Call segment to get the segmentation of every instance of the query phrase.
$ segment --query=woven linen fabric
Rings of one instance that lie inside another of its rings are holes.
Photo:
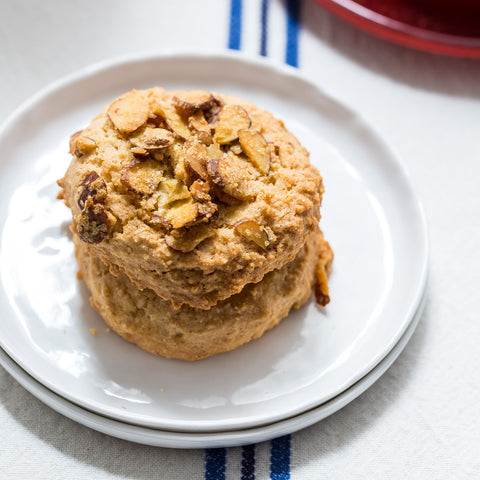
[[[480,177],[480,62],[429,55],[392,45],[363,33],[333,17],[312,0],[183,0],[172,2],[148,0],[60,1],[19,0],[3,3],[0,30],[0,84],[3,94],[0,110],[3,119],[34,92],[62,76],[103,59],[126,54],[180,49],[214,51],[234,49],[249,55],[263,55],[298,68],[334,96],[361,114],[400,155],[427,210],[431,240],[430,275],[425,313],[404,352],[384,376],[351,404],[319,423],[301,431],[255,445],[189,450],[158,448],[132,443],[96,432],[54,412],[20,386],[4,369],[0,368],[0,423],[3,435],[0,450],[0,479],[139,479],[245,480],[262,479],[467,479],[480,478],[480,376],[480,320],[480,196],[478,184]]]

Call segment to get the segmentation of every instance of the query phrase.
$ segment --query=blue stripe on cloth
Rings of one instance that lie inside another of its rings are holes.
[[[242,459],[241,476],[241,480],[255,480],[255,445],[248,445],[242,447]]]
[[[267,56],[267,26],[268,14],[269,0],[262,0],[261,7],[261,32],[260,45],[260,49],[259,53],[263,56]]]
[[[231,0],[230,19],[229,39],[228,44],[228,49],[240,50],[241,46],[241,40],[242,18],[242,0]]]
[[[291,435],[287,435],[282,437],[271,440],[270,474],[270,480],[286,480],[290,479],[290,466],[291,444]]]
[[[226,448],[209,448],[205,450],[205,480],[225,480],[226,470]]]
[[[287,64],[298,68],[298,46],[300,11],[301,0],[287,0],[287,33],[286,56],[285,60]]]

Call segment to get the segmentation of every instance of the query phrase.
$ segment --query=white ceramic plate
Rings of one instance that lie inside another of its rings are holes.
[[[228,431],[269,424],[310,410],[340,394],[377,366],[402,336],[416,312],[425,287],[427,267],[427,233],[421,206],[399,161],[373,130],[357,115],[330,98],[293,69],[232,54],[202,55],[179,54],[124,59],[90,68],[57,83],[30,100],[9,119],[0,133],[0,223],[2,230],[0,261],[1,280],[0,307],[2,318],[0,345],[27,373],[57,394],[91,411],[124,422],[155,428],[188,432]],[[324,176],[326,191],[323,207],[322,227],[336,254],[331,281],[332,303],[323,311],[312,302],[290,316],[264,337],[237,350],[194,363],[156,358],[106,330],[101,319],[89,306],[87,289],[75,279],[76,267],[68,234],[69,212],[55,197],[58,191],[55,180],[62,176],[69,162],[68,137],[88,123],[101,107],[123,91],[155,85],[173,88],[203,88],[242,96],[275,113],[301,139]],[[91,335],[89,328],[97,328],[98,336]]]
[[[129,424],[101,416],[77,406],[43,386],[24,371],[0,348],[0,364],[25,388],[47,405],[58,412],[75,421],[103,433],[122,439],[153,446],[176,448],[194,448],[225,447],[256,443],[265,441],[303,429],[331,415],[356,398],[370,386],[388,369],[404,348],[414,331],[422,314],[425,296],[419,308],[404,334],[393,348],[381,362],[364,377],[339,395],[322,405],[296,416],[271,424],[249,429],[207,433],[197,432],[174,432],[148,428]]]

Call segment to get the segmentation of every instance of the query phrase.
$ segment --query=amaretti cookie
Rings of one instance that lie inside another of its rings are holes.
[[[85,243],[74,237],[76,255],[79,266],[80,277],[85,281],[91,293],[91,304],[101,315],[109,326],[127,340],[156,355],[186,360],[196,360],[234,349],[258,337],[279,323],[288,313],[292,307],[298,308],[306,302],[311,294],[313,285],[329,272],[332,259],[332,251],[318,230],[308,236],[304,245],[294,259],[279,269],[267,273],[259,283],[246,285],[241,292],[219,302],[208,311],[184,305],[178,309],[148,288],[141,291],[122,273],[114,277],[103,261],[91,255]]]
[[[104,262],[126,292],[130,292],[125,275],[140,289],[148,289],[144,297],[137,293],[127,296],[125,302],[131,302],[130,311],[146,317],[146,309],[136,304],[156,295],[198,318],[198,312],[188,308],[207,309],[233,295],[257,295],[251,285],[246,293],[241,290],[248,284],[260,282],[265,275],[287,275],[282,268],[294,259],[309,237],[318,227],[323,187],[321,175],[310,163],[308,153],[279,119],[252,104],[230,96],[202,91],[167,92],[160,88],[127,92],[112,102],[86,128],[72,136],[70,144],[73,159],[64,178],[59,182],[63,189],[61,195],[72,210],[74,235],[82,242],[80,259],[88,258],[109,284],[116,281],[105,274],[106,268],[97,258]],[[262,326],[247,330],[246,338],[253,338],[275,323],[280,314],[276,313]],[[202,330],[194,334],[201,344],[193,355],[202,355]],[[283,289],[279,281],[268,280],[269,289]],[[221,309],[241,308],[230,299]],[[215,319],[205,320],[205,328],[217,328]],[[93,291],[95,305],[103,304]],[[116,311],[112,303],[108,311]],[[145,336],[144,347],[149,344]],[[191,351],[185,346],[182,351]]]

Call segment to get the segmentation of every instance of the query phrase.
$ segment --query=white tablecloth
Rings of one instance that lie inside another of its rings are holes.
[[[431,234],[430,276],[426,310],[413,337],[398,360],[378,382],[354,402],[322,422],[292,435],[290,475],[293,479],[344,478],[394,478],[471,479],[480,477],[480,61],[447,58],[411,51],[374,38],[345,24],[309,0],[301,1],[298,67],[330,94],[362,114],[400,155],[426,208]],[[0,112],[2,120],[34,92],[62,76],[97,61],[128,53],[184,49],[226,49],[229,36],[230,2],[226,0],[178,1],[19,0],[2,2],[0,29]],[[0,479],[109,479],[128,478],[205,479],[205,451],[164,449],[139,445],[100,434],[57,414],[37,400],[0,367]],[[268,55],[281,62],[285,60],[285,2],[273,0],[269,2],[268,31],[265,46]],[[261,1],[243,0],[242,50],[251,55],[259,53]],[[270,441],[256,446],[255,478],[270,478]],[[227,450],[226,478],[240,478],[240,447]]]

